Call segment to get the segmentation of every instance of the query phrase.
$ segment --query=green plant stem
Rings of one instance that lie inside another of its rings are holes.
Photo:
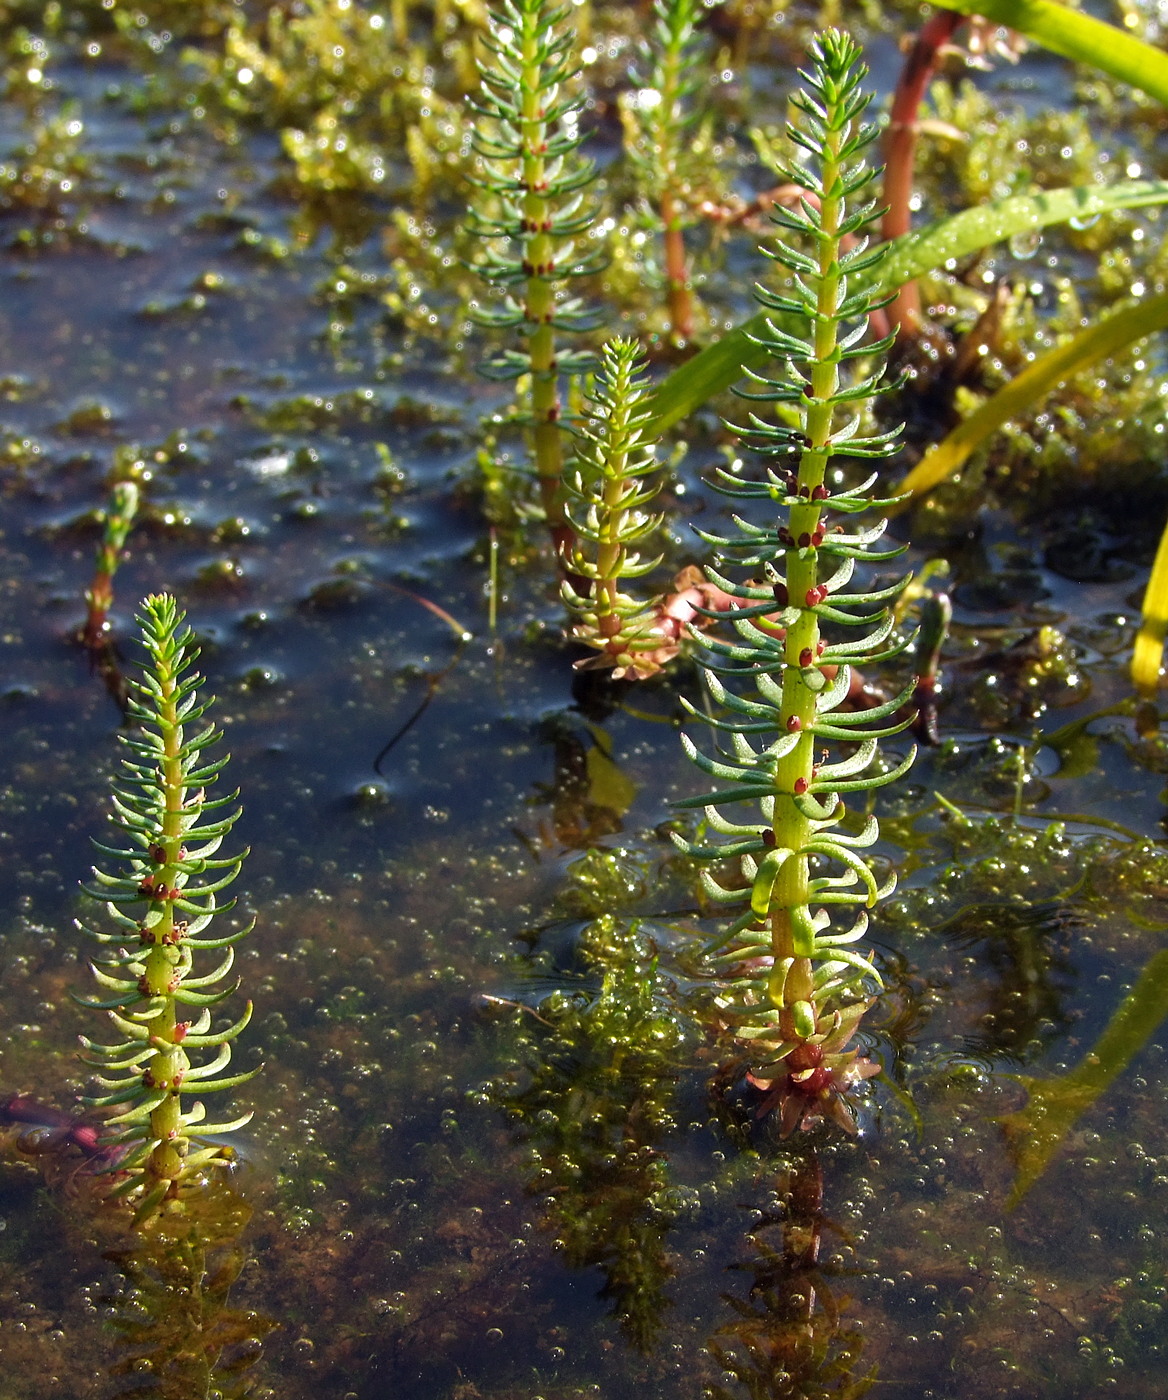
[[[182,1129],[179,1088],[190,1064],[178,1041],[178,1019],[174,991],[175,949],[178,942],[173,901],[164,897],[160,902],[161,917],[151,930],[153,944],[145,962],[144,989],[149,996],[163,999],[163,1009],[151,1023],[151,1039],[157,1051],[146,1067],[146,1080],[158,1086],[171,1085],[175,1088],[150,1114],[150,1135],[157,1140],[146,1170],[156,1178],[178,1181],[184,1165],[176,1146]],[[184,733],[179,714],[176,675],[167,667],[158,678],[157,711],[163,747],[160,769],[163,804],[159,846],[162,856],[154,884],[166,892],[177,886],[183,841],[184,776],[182,758]]]
[[[87,617],[83,632],[84,643],[94,653],[108,646],[110,626],[108,616],[114,602],[113,582],[138,508],[139,492],[135,481],[118,481],[112,488],[105,516],[103,537],[98,549],[93,578],[86,593]]]
[[[951,259],[959,260],[1018,233],[1030,233],[1071,219],[1086,220],[1123,209],[1147,208],[1168,203],[1168,181],[1135,181],[1099,188],[1071,187],[1013,196],[962,211],[896,240],[882,264],[849,277],[849,291],[893,292],[907,281],[937,269]],[[731,387],[746,369],[756,369],[766,364],[765,339],[769,312],[756,314],[705,348],[670,374],[655,390],[649,431],[658,437],[716,395]]]
[[[777,763],[774,832],[775,844],[801,852],[812,838],[813,827],[796,802],[796,787],[809,788],[814,776],[814,725],[817,717],[816,692],[807,684],[808,658],[817,658],[821,641],[818,615],[809,603],[819,585],[818,551],[797,546],[801,536],[813,537],[820,525],[821,507],[810,498],[817,487],[822,487],[831,453],[835,395],[840,386],[837,352],[841,277],[838,263],[843,202],[839,194],[841,130],[829,127],[823,148],[818,265],[817,310],[804,423],[806,445],[799,459],[796,492],[801,501],[791,505],[789,530],[794,543],[785,551],[788,600],[799,609],[798,618],[787,627],[780,727],[801,732],[795,748]],[[796,928],[793,911],[805,910],[811,899],[808,856],[799,854],[783,863],[770,896],[773,948],[776,968],[795,958],[783,982],[780,1004],[785,1008],[812,1001],[813,975],[811,956],[814,935],[802,920]],[[792,1018],[782,1029],[792,1039],[798,1033]]]
[[[551,208],[542,190],[546,188],[546,152],[548,133],[544,112],[547,95],[542,84],[541,57],[542,33],[539,10],[527,6],[520,40],[523,65],[519,86],[522,97],[520,137],[522,149],[522,207],[527,236],[524,242],[524,264],[527,275],[525,308],[527,324],[536,328],[528,333],[527,349],[530,362],[533,456],[544,509],[558,557],[571,536],[563,512],[560,485],[563,463],[563,453],[555,338],[551,324],[555,303],[553,284],[555,244],[544,228],[549,227]]]
[[[643,353],[635,340],[616,338],[603,347],[601,372],[598,376],[586,421],[581,425],[577,455],[564,480],[568,521],[577,538],[564,564],[585,582],[583,590],[566,583],[563,598],[578,620],[572,635],[600,653],[586,665],[614,667],[618,675],[649,675],[661,667],[659,652],[667,639],[659,627],[654,604],[645,604],[621,591],[621,579],[638,577],[654,569],[660,558],[644,560],[634,547],[656,532],[661,518],[643,509],[660,487],[652,478],[656,466],[652,440],[644,434],[648,388]]]

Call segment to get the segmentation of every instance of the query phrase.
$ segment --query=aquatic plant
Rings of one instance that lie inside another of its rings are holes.
[[[133,480],[121,480],[112,486],[104,516],[103,536],[97,552],[94,575],[86,593],[87,617],[83,632],[85,644],[93,651],[107,645],[110,627],[108,615],[114,601],[113,582],[130,531],[137,513],[139,496],[138,487]]]
[[[470,106],[476,117],[470,138],[482,164],[467,230],[488,241],[488,251],[476,265],[485,279],[502,293],[501,304],[477,308],[476,319],[484,326],[518,331],[523,348],[502,350],[482,367],[489,377],[506,380],[530,376],[521,411],[530,428],[532,457],[543,506],[559,558],[570,542],[560,491],[564,449],[559,388],[561,378],[592,366],[595,358],[587,352],[558,346],[556,332],[574,334],[594,328],[598,318],[578,300],[562,295],[570,281],[600,270],[603,259],[599,252],[580,252],[576,240],[592,228],[596,211],[582,194],[595,175],[593,164],[580,156],[582,98],[564,90],[576,74],[568,12],[543,0],[503,0],[490,14],[489,30],[483,40],[491,56],[480,64],[482,90]]]
[[[697,21],[703,9],[700,0],[655,0],[653,31],[644,51],[648,69],[645,86],[631,95],[626,107],[634,134],[627,147],[662,226],[666,294],[673,336],[686,342],[693,336],[693,303],[685,241],[687,191],[690,184],[694,153],[692,139],[700,110],[692,99],[702,82]]]
[[[206,760],[205,751],[222,736],[211,725],[192,730],[209,708],[197,695],[198,675],[190,670],[198,653],[174,599],[164,594],[146,598],[138,615],[147,657],[142,677],[130,686],[129,714],[136,727],[118,736],[126,752],[113,784],[111,817],[121,844],[94,843],[110,868],[95,868],[87,894],[103,903],[114,933],[78,924],[104,951],[91,967],[102,993],[95,998],[77,997],[80,1004],[106,1011],[119,1039],[106,1045],[83,1037],[83,1062],[95,1069],[103,1093],[85,1100],[93,1107],[112,1110],[99,1141],[119,1179],[110,1194],[137,1197],[137,1220],[146,1218],[204,1168],[229,1160],[223,1148],[199,1139],[235,1130],[250,1121],[250,1113],[226,1122],[209,1123],[201,1101],[184,1110],[182,1095],[227,1090],[248,1081],[258,1070],[224,1076],[233,1041],[251,1020],[250,1002],[237,1022],[212,1030],[212,1009],[237,989],[238,980],[223,986],[234,962],[234,946],[251,928],[208,936],[214,918],[233,906],[216,898],[237,878],[243,857],[217,855],[240,813],[228,810],[237,794],[212,799],[206,795],[228,759]],[[211,971],[193,975],[195,953],[223,949],[223,958]],[[192,1065],[189,1049],[216,1051],[208,1061]],[[188,1007],[198,1012],[193,1020],[182,1019]]]
[[[522,1002],[499,1001],[530,1013],[512,1018],[509,1035],[522,1073],[520,1089],[511,1075],[497,1078],[491,1096],[521,1130],[534,1166],[530,1187],[546,1204],[546,1218],[566,1262],[574,1268],[599,1268],[605,1277],[604,1294],[629,1341],[648,1353],[666,1324],[665,1284],[671,1272],[665,1242],[670,1227],[692,1202],[691,1194],[671,1180],[668,1161],[657,1145],[676,1124],[674,1101],[678,1061],[687,1046],[684,1024],[655,994],[656,960],[650,941],[631,923],[605,915],[586,926],[575,952],[592,966],[586,979],[546,977],[547,993],[536,978]]]
[[[885,173],[882,193],[886,208],[882,218],[881,232],[888,241],[910,232],[916,145],[919,126],[919,111],[942,50],[966,18],[942,7],[920,29],[907,55],[893,95],[885,143]],[[921,304],[916,282],[909,281],[899,289],[891,314],[901,337],[913,338],[919,333],[921,322]]]
[[[865,853],[879,836],[876,817],[849,825],[841,793],[870,791],[903,775],[914,757],[875,772],[880,740],[903,731],[912,720],[897,717],[913,689],[864,712],[843,712],[852,666],[896,656],[904,649],[885,606],[907,583],[848,591],[857,563],[888,561],[904,548],[876,549],[884,523],[850,532],[828,526],[829,513],[850,515],[891,502],[868,498],[875,477],[851,487],[833,458],[881,459],[895,452],[899,430],[872,434],[861,427],[863,406],[885,389],[881,359],[893,337],[865,346],[868,316],[881,301],[854,281],[885,254],[860,241],[844,252],[844,239],[860,237],[876,215],[874,204],[847,207],[875,178],[862,156],[876,132],[861,119],[869,100],[859,89],[865,70],[848,35],[827,29],[812,47],[813,68],[793,102],[802,120],[787,131],[803,161],[788,165],[784,175],[809,193],[799,212],[776,207],[773,222],[806,241],[806,253],[779,239],[768,252],[790,278],[781,290],[757,289],[763,307],[803,322],[802,336],[767,320],[762,342],[783,368],[777,379],[754,374],[747,399],[775,403],[794,415],[795,426],[771,426],[754,414],[743,435],[755,448],[787,465],[769,466],[759,483],[722,472],[719,490],[784,512],[786,524],[757,526],[740,519],[736,537],[702,536],[714,545],[718,564],[709,578],[741,603],[733,617],[738,643],[704,638],[706,684],[725,712],[708,722],[731,737],[732,753],[707,758],[686,738],[686,750],[700,769],[731,784],[680,804],[704,808],[709,831],[727,839],[713,846],[676,838],[686,853],[708,862],[738,857],[749,888],[725,888],[703,870],[702,885],[715,902],[749,905],[706,950],[720,978],[717,1018],[751,1049],[755,1084],[766,1092],[764,1107],[779,1106],[784,1133],[826,1114],[851,1131],[856,1124],[845,1091],[878,1069],[848,1047],[881,979],[869,957],[853,948],[868,927],[865,910],[894,887],[895,876],[880,881]],[[763,820],[733,821],[719,809],[735,802],[758,803]],[[829,764],[816,751],[826,741],[853,746],[844,758]],[[856,908],[852,927],[837,931],[829,910]],[[753,570],[750,582],[734,582],[720,571],[735,564]],[[719,675],[750,683],[754,699],[725,686]],[[831,643],[824,626],[848,628],[853,637]],[[843,371],[861,357],[865,370],[850,382]]]
[[[851,1299],[834,1291],[831,1280],[842,1271],[820,1257],[826,1234],[833,1229],[843,1234],[826,1213],[822,1167],[814,1148],[806,1156],[778,1166],[783,1212],[755,1206],[755,1222],[746,1234],[751,1253],[732,1267],[748,1277],[746,1296],[722,1295],[734,1315],[707,1340],[706,1349],[721,1370],[721,1377],[706,1389],[711,1400],[737,1400],[743,1393],[755,1400],[850,1400],[865,1394],[876,1380],[875,1367],[863,1368],[864,1333],[849,1324],[844,1310]],[[767,1178],[772,1181],[776,1163],[768,1164]]]
[[[644,353],[635,340],[616,338],[602,348],[602,366],[580,433],[575,461],[564,477],[565,515],[575,537],[563,558],[569,575],[587,581],[587,592],[580,593],[569,580],[562,585],[565,601],[578,620],[572,637],[597,650],[597,655],[579,665],[613,668],[615,676],[641,677],[660,669],[654,656],[664,639],[654,626],[658,615],[656,607],[620,591],[621,580],[644,576],[660,562],[660,556],[645,560],[634,549],[659,528],[662,517],[644,511],[661,487],[649,477],[656,467],[653,440],[646,435],[649,391]]]
[[[127,1244],[123,1235],[105,1255],[123,1277],[106,1298],[117,1357],[110,1374],[125,1379],[113,1397],[119,1400],[142,1394],[142,1374],[152,1377],[149,1392],[165,1400],[209,1396],[238,1400],[255,1393],[254,1367],[261,1357],[263,1337],[279,1324],[273,1319],[244,1306],[233,1306],[230,1294],[250,1256],[241,1241],[252,1211],[227,1181],[219,1180],[177,1217],[157,1220],[155,1228]]]
[[[1081,225],[1118,210],[1157,206],[1168,201],[1168,182],[1151,180],[1101,183],[1098,177],[1092,183],[1003,198],[963,210],[894,240],[889,258],[860,274],[860,283],[872,291],[895,292],[910,281],[1014,236],[1031,238],[1050,225],[1073,221]],[[1052,0],[955,0],[947,9],[1005,24],[1064,57],[1089,64],[1103,73],[1168,105],[1168,55],[1124,30]],[[712,343],[678,369],[657,390],[654,405],[654,431],[661,432],[734,382],[744,370],[758,367],[766,359],[762,343],[765,313],[759,313]],[[1130,339],[1149,333],[1133,319]],[[1119,325],[1099,333],[1114,336],[1113,344],[1119,346]],[[902,180],[907,174],[903,155],[895,153]],[[903,191],[895,188],[890,192],[899,204]]]

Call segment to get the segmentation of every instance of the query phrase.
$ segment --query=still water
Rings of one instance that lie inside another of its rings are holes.
[[[993,513],[948,546],[956,605],[940,746],[877,809],[904,883],[874,931],[890,993],[870,1038],[887,1074],[872,1087],[855,1141],[824,1131],[783,1142],[719,1084],[736,1078],[697,1020],[702,978],[689,950],[712,925],[668,836],[676,800],[702,782],[680,755],[678,693],[698,694],[692,668],[635,689],[574,683],[556,590],[532,540],[502,529],[495,631],[489,627],[490,547],[478,461],[483,419],[506,404],[438,316],[458,294],[418,287],[407,264],[409,171],[383,196],[313,208],[290,197],[275,138],[248,128],[233,145],[207,120],[143,97],[143,67],[116,46],[83,62],[84,25],[55,70],[59,97],[8,104],[0,128],[16,150],[50,110],[82,124],[87,164],[41,208],[11,203],[0,227],[0,714],[0,955],[4,992],[0,1087],[68,1109],[86,1086],[75,1037],[96,1027],[69,994],[88,990],[84,951],[72,927],[117,754],[120,711],[76,641],[110,471],[140,461],[146,502],[115,587],[119,660],[132,669],[134,600],[166,588],[189,610],[245,809],[233,838],[251,848],[238,889],[258,925],[242,947],[242,991],[257,1008],[238,1061],[266,1066],[233,1100],[256,1111],[226,1189],[145,1244],[95,1206],[78,1156],[7,1149],[0,1170],[0,1351],[5,1399],[126,1394],[357,1397],[805,1397],[880,1394],[899,1400],[1166,1395],[1168,1145],[1159,963],[1168,899],[1159,792],[1167,762],[1153,722],[1133,720],[1124,666],[1141,576],[1103,532],[1104,568],[1067,570],[1053,535]],[[702,484],[720,449],[712,416],[693,431],[670,504],[671,563],[696,557],[686,520],[725,510]],[[1049,1135],[1025,1118],[1026,1076],[1053,1081]],[[437,204],[434,241],[454,212]]]

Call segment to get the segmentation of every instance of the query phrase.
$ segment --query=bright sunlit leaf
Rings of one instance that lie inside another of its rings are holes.
[[[896,241],[872,280],[876,288],[891,291],[908,282],[998,242],[1074,218],[1083,221],[1114,211],[1168,203],[1168,181],[1123,182],[1110,187],[1067,188],[1013,196],[955,214]],[[653,399],[654,417],[646,432],[656,436],[738,381],[746,367],[757,369],[766,364],[767,354],[755,341],[766,332],[764,315],[759,312],[674,371],[658,388]],[[866,278],[856,277],[856,287],[866,284]]]
[[[1160,540],[1143,603],[1141,627],[1135,645],[1132,662],[1132,681],[1136,689],[1148,696],[1154,695],[1159,686],[1165,636],[1168,625],[1168,526],[1166,526]]]
[[[1033,407],[1050,390],[1073,375],[1121,351],[1168,324],[1168,293],[1126,306],[1084,330],[1062,346],[1039,357],[1020,374],[992,396],[929,452],[897,488],[898,494],[922,494],[958,470],[974,450],[1006,422]]]
[[[1101,71],[1118,80],[1142,91],[1168,106],[1168,54],[1136,38],[1124,30],[1053,0],[945,0],[946,8],[968,15],[979,15],[1003,24],[1057,54]]]

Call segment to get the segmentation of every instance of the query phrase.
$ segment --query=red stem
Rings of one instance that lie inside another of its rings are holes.
[[[679,341],[690,342],[693,334],[693,311],[683,230],[673,196],[670,192],[664,192],[661,199],[661,214],[664,225],[664,246],[667,298],[673,334]]]
[[[887,210],[881,223],[884,240],[891,240],[911,230],[910,200],[912,195],[919,109],[936,68],[939,52],[967,17],[947,10],[938,10],[920,30],[908,55],[894,94],[886,140],[883,197]],[[890,319],[899,325],[900,339],[914,339],[921,328],[921,307],[916,281],[903,284],[889,310]]]

